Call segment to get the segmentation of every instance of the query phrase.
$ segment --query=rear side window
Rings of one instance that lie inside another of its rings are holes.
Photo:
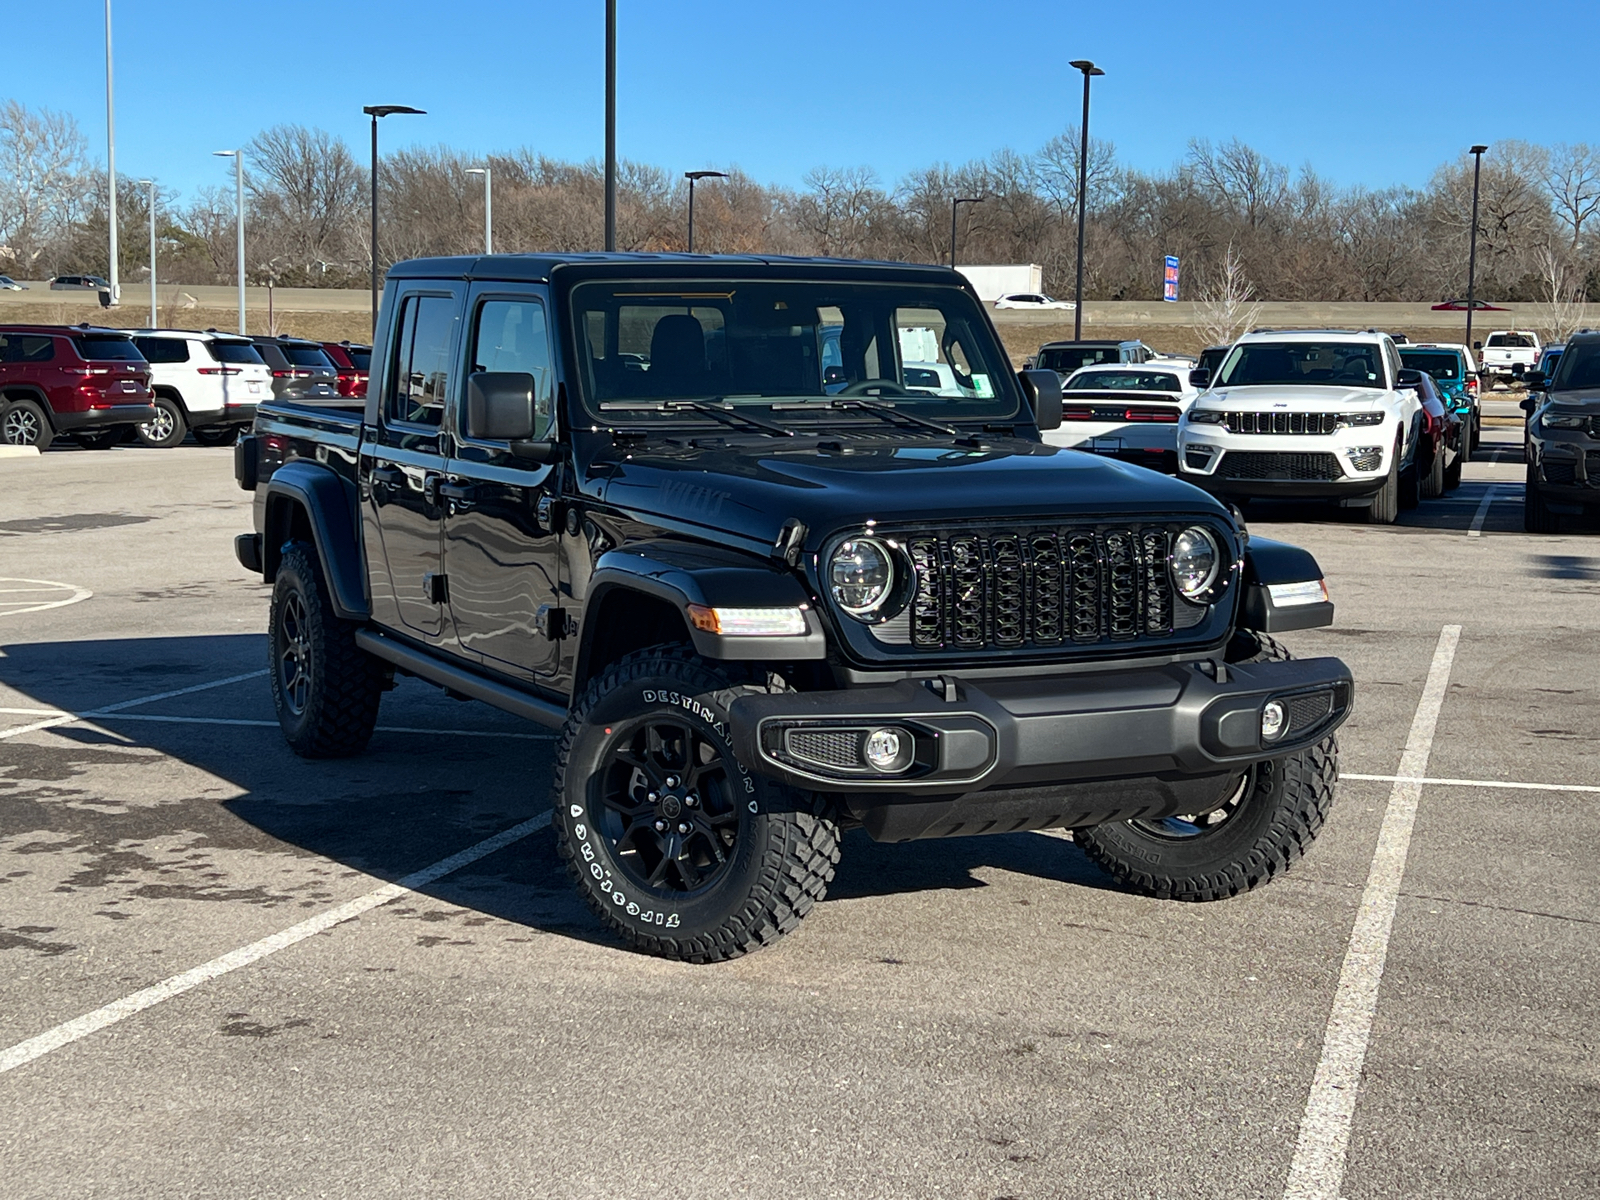
[[[1463,371],[1461,359],[1458,353],[1453,351],[1411,351],[1401,350],[1401,362],[1406,368],[1418,370],[1430,375],[1437,380],[1451,382],[1461,378]]]
[[[254,346],[261,359],[275,371],[286,371],[290,364],[280,348],[274,343],[261,343]]]
[[[452,297],[429,296],[409,296],[404,299],[400,314],[386,400],[387,414],[390,420],[437,427],[440,423],[450,384],[450,351],[455,315],[455,301]]]
[[[1122,390],[1168,392],[1176,393],[1182,391],[1176,375],[1165,372],[1107,371],[1083,371],[1072,378],[1068,386],[1073,390]]]
[[[130,338],[100,337],[81,337],[76,340],[78,352],[87,361],[145,361],[139,349]]]
[[[216,361],[224,363],[265,365],[265,360],[254,345],[248,343],[230,342],[211,342],[208,346],[212,356]]]
[[[355,369],[362,371],[370,371],[371,348],[345,347],[345,351]]]
[[[153,363],[179,363],[189,361],[189,343],[185,338],[134,338],[134,344],[147,361]]]
[[[281,347],[284,354],[292,365],[303,368],[311,368],[334,369],[332,361],[323,349],[313,346],[300,346],[289,344]]]
[[[54,339],[47,335],[8,334],[0,336],[0,361],[11,363],[39,363],[52,361],[55,356]]]

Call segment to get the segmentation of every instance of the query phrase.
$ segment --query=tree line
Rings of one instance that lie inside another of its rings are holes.
[[[1159,299],[1164,255],[1182,257],[1186,298],[1210,299],[1243,289],[1258,300],[1436,301],[1465,294],[1473,176],[1471,155],[1438,165],[1425,187],[1340,187],[1307,165],[1291,169],[1239,141],[1192,141],[1182,160],[1163,172],[1123,164],[1110,141],[1091,138],[1086,194],[1085,292],[1090,299]],[[798,189],[764,184],[735,167],[696,188],[696,249],[705,252],[811,254],[948,263],[952,198],[982,196],[959,210],[958,253],[960,262],[1042,263],[1046,291],[1070,296],[1076,265],[1079,132],[1070,126],[1032,154],[1005,149],[963,165],[935,164],[887,183],[869,166],[813,168]],[[468,166],[491,168],[496,251],[598,250],[603,242],[604,169],[596,162],[559,161],[529,148],[475,158],[442,146],[393,152],[379,163],[380,265],[419,255],[473,253],[482,247],[483,182]],[[1478,224],[1477,295],[1492,300],[1572,305],[1600,297],[1600,147],[1501,142],[1483,156]],[[320,129],[280,124],[258,134],[245,148],[248,282],[296,286],[363,286],[370,258],[368,170],[344,140]],[[9,102],[0,107],[0,271],[39,279],[57,273],[108,273],[106,179],[72,116]],[[210,186],[187,198],[158,187],[155,199],[160,280],[174,284],[231,283],[235,268],[234,188]],[[687,186],[678,172],[626,160],[619,167],[618,246],[628,250],[673,251],[686,247]],[[138,281],[149,258],[149,193],[131,179],[118,178],[122,279]]]

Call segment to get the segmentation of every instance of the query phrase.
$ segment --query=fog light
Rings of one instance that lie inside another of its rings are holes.
[[[888,773],[898,771],[909,765],[912,739],[904,730],[890,727],[877,729],[870,732],[864,744],[863,755],[869,765],[877,771]]]
[[[1263,707],[1261,719],[1261,734],[1263,741],[1276,741],[1286,729],[1286,716],[1284,707],[1279,701],[1269,700]]]

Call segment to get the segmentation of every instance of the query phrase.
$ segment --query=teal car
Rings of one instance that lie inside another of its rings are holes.
[[[1398,346],[1403,367],[1424,372],[1434,378],[1443,403],[1457,413],[1463,425],[1462,443],[1467,459],[1479,447],[1481,438],[1478,371],[1466,346],[1442,344],[1411,343]]]

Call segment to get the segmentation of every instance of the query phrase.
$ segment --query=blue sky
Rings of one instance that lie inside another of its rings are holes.
[[[1476,140],[1600,141],[1587,59],[1600,36],[1600,2],[1553,0],[1530,9],[1471,0],[1226,3],[1068,4],[1020,0],[818,3],[619,0],[619,154],[676,170],[737,164],[762,181],[796,184],[812,166],[872,166],[888,184],[916,166],[982,157],[1004,146],[1031,152],[1078,116],[1082,83],[1067,61],[1089,56],[1109,72],[1096,85],[1091,132],[1113,140],[1122,161],[1148,170],[1171,166],[1191,138],[1240,138],[1293,167],[1307,162],[1337,183],[1422,185],[1436,165]],[[229,164],[209,156],[281,121],[319,126],[342,135],[365,156],[364,103],[409,103],[430,113],[384,121],[384,146],[445,143],[471,152],[529,146],[556,157],[582,159],[603,155],[603,3],[599,0],[322,0],[243,5],[219,0],[114,0],[118,169],[184,190],[229,181]],[[0,79],[0,98],[72,112],[102,160],[105,148],[102,5],[98,0],[52,0],[26,22],[47,53],[11,53]]]

